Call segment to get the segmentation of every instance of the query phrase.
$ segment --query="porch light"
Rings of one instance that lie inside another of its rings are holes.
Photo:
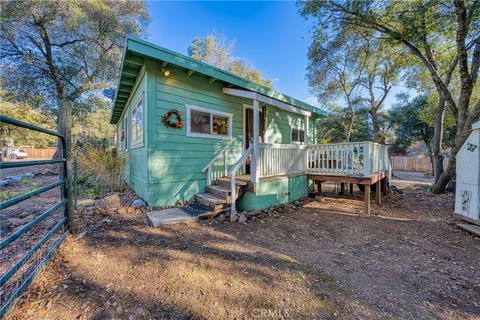
[[[170,76],[170,70],[162,68],[161,70],[164,76],[166,77]]]

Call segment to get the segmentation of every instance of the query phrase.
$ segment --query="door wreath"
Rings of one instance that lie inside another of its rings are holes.
[[[183,128],[183,122],[181,116],[182,114],[183,113],[175,109],[173,109],[165,113],[162,117],[162,121],[166,127],[175,128]],[[172,121],[172,116],[174,116],[175,120],[176,121]]]

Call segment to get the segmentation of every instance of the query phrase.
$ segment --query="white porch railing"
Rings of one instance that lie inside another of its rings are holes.
[[[282,144],[259,144],[259,157],[258,162],[260,174],[260,177],[266,177],[286,174],[290,174],[306,172],[308,168],[307,165],[307,157],[308,145]]]
[[[382,171],[386,171],[390,170],[387,146],[371,142],[357,142],[353,143],[344,143],[315,145],[259,144],[260,152],[258,162],[260,169],[260,177],[265,177],[286,174],[292,174],[304,172],[359,176],[367,176]]]

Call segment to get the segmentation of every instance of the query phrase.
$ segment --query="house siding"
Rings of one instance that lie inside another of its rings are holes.
[[[156,91],[154,112],[155,116],[155,130],[149,130],[151,140],[148,165],[149,175],[149,204],[153,206],[161,206],[174,205],[179,199],[186,200],[192,200],[195,194],[205,190],[207,174],[200,171],[223,146],[228,146],[227,164],[231,165],[241,156],[243,136],[243,104],[247,102],[245,99],[228,96],[223,93],[223,83],[215,82],[210,84],[207,78],[194,74],[189,78],[184,70],[169,68],[171,75],[167,78],[152,68],[154,74]],[[162,121],[162,116],[171,109],[175,109],[183,113],[182,119],[186,120],[186,104],[208,109],[232,114],[232,139],[221,139],[186,136],[186,122],[181,129],[165,127]],[[223,157],[214,166],[214,176],[220,176],[223,168]]]
[[[121,150],[125,158],[125,166],[124,171],[126,183],[138,193],[143,199],[148,199],[148,172],[147,167],[143,164],[147,163],[148,156],[147,145],[147,132],[144,130],[144,143],[140,146],[131,147],[131,131],[130,124],[132,107],[139,97],[144,93],[144,129],[146,125],[145,123],[148,116],[148,98],[145,92],[147,83],[145,73],[143,72],[136,84],[134,91],[128,102],[126,107],[121,116],[119,122],[119,126],[121,126],[126,116],[127,118],[129,127],[128,128],[127,133],[129,145],[128,146],[128,150],[124,150],[122,141],[118,141],[119,146],[122,144]]]
[[[126,182],[152,207],[175,205],[178,200],[193,200],[196,193],[205,191],[207,174],[201,171],[204,167],[223,146],[228,146],[227,164],[231,166],[240,158],[243,148],[244,105],[252,104],[251,100],[223,94],[224,83],[220,82],[209,83],[208,78],[195,74],[188,77],[186,71],[172,66],[167,66],[171,73],[167,78],[161,72],[161,64],[152,60],[146,60],[142,74],[119,121],[123,121],[125,116],[130,117],[131,107],[142,93],[144,94],[144,146],[137,148],[129,147],[128,151],[124,153],[127,160],[125,171]],[[186,104],[203,108],[232,114],[232,139],[221,139],[197,137],[187,137],[186,132]],[[291,127],[304,128],[304,116],[266,105],[266,143],[291,144]],[[183,113],[184,127],[180,129],[164,127],[162,116],[173,108]],[[287,192],[295,193],[295,189],[289,190],[293,184],[287,181],[277,192],[279,199]],[[223,157],[213,167],[214,178],[223,175]],[[314,118],[309,121],[309,144],[314,140]],[[258,206],[262,200],[255,199],[252,194],[245,198],[254,202],[250,206]],[[249,207],[247,200],[243,200],[244,206]],[[129,127],[128,134],[131,142],[131,131]],[[259,195],[262,199],[266,199],[265,195]],[[304,195],[303,190],[299,197]]]

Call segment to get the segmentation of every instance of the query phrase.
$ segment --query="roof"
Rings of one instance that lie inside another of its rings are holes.
[[[116,124],[120,117],[132,92],[146,57],[159,61],[164,65],[170,64],[188,70],[189,74],[196,73],[208,77],[210,81],[221,81],[233,87],[243,88],[266,96],[288,104],[298,108],[316,113],[316,114],[325,115],[324,111],[316,107],[272,89],[257,84],[229,72],[212,66],[176,52],[172,51],[135,37],[127,37],[120,70],[120,78],[117,85],[110,123]]]

